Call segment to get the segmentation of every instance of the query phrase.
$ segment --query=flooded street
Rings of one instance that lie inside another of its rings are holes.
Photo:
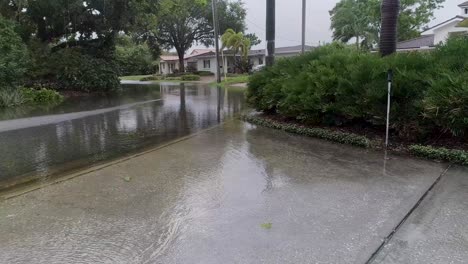
[[[0,193],[0,263],[16,264],[155,263],[160,264],[279,263],[463,263],[468,257],[466,188],[468,176],[466,168],[392,155],[386,158],[384,153],[316,140],[248,124],[232,118],[244,108],[244,89],[219,90],[201,85],[133,85],[126,86],[123,94],[111,97],[71,99],[56,107],[40,109],[19,109],[1,114],[0,129],[1,157],[1,187],[5,187],[24,182]],[[428,192],[440,178],[440,182],[433,191]]]
[[[220,90],[204,85],[184,84],[180,86],[176,84],[125,84],[122,94],[105,97],[84,97],[72,98],[55,107],[32,108],[24,107],[0,111],[0,190],[16,184],[33,180],[45,180],[64,172],[88,166],[96,163],[123,156],[172,141],[218,124],[242,110],[244,103],[244,91],[240,89],[224,89]]]
[[[229,122],[174,144],[105,166],[87,171],[72,179],[0,202],[0,263],[48,263],[204,263],[365,263],[386,237],[447,167],[442,164],[393,156],[385,163],[382,153],[374,152],[292,135],[279,131],[257,127],[238,121]]]

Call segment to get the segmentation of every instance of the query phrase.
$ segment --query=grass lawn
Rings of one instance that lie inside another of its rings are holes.
[[[223,87],[226,87],[235,84],[244,83],[248,83],[249,79],[249,75],[245,74],[247,75],[241,75],[233,77],[227,77],[227,79],[224,79],[224,76],[222,77],[223,79],[220,85]],[[216,82],[213,82],[212,85],[216,85]]]
[[[134,76],[126,76],[120,77],[121,80],[132,81],[139,81],[143,78],[153,76],[151,75],[136,75]]]
[[[231,77],[227,77],[227,79],[222,81],[223,84],[227,85],[232,84],[243,83],[247,83],[249,79],[249,75],[239,75],[241,76]]]

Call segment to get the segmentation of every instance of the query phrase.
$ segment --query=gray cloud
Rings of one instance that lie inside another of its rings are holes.
[[[276,46],[280,47],[285,46],[300,45],[301,41],[301,21],[302,0],[276,0],[277,34]],[[307,0],[307,35],[306,42],[310,45],[318,45],[320,41],[322,43],[331,41],[330,18],[328,11],[334,7],[338,0],[327,0],[317,1]],[[247,18],[248,32],[256,33],[263,41],[265,38],[266,4],[266,0],[243,0],[248,13]],[[459,8],[456,6],[465,0],[447,0],[444,4],[443,8],[435,12],[436,18],[428,25],[433,25],[444,21],[460,13]],[[265,43],[263,42],[258,48],[263,48]]]

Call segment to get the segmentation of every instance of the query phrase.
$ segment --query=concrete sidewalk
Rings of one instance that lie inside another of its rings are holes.
[[[296,136],[239,122],[232,121],[183,141],[86,174],[0,203],[0,263],[260,263],[365,263],[427,190],[446,169],[446,165],[403,157],[393,156],[385,162],[381,153]],[[459,178],[467,173],[462,169]]]
[[[377,257],[375,263],[406,263],[410,264],[445,263],[468,263],[468,168],[464,167],[453,167],[448,172],[409,218],[384,249]]]

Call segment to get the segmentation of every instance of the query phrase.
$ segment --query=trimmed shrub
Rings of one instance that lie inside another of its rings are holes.
[[[183,75],[181,78],[182,81],[200,81],[200,76],[196,75]]]
[[[318,128],[309,128],[296,125],[277,122],[272,120],[255,116],[249,115],[241,116],[243,120],[253,124],[262,126],[270,128],[279,129],[287,132],[306,136],[311,137],[323,139],[328,141],[368,148],[371,146],[371,141],[366,137],[350,133],[346,133],[334,131],[326,129]]]
[[[198,75],[203,77],[204,76],[214,76],[215,74],[209,71],[197,71],[199,72],[194,72],[195,75]]]
[[[420,140],[437,130],[449,131],[456,135],[464,134],[468,126],[466,118],[468,99],[466,95],[466,70],[460,71],[468,65],[466,58],[439,62],[438,57],[457,53],[464,54],[468,51],[468,38],[460,38],[440,47],[433,53],[401,53],[382,58],[376,54],[364,53],[343,45],[334,43],[317,49],[304,55],[280,60],[273,66],[262,70],[251,77],[247,94],[248,100],[257,110],[273,114],[278,114],[310,124],[336,125],[363,124],[384,128],[386,119],[387,93],[387,69],[394,69],[395,75],[392,92],[391,124],[394,131],[402,138],[413,140]]]
[[[154,75],[152,76],[144,77],[139,80],[142,81],[156,81],[163,80],[166,78],[163,76],[158,75]]]
[[[410,152],[415,155],[420,157],[438,160],[451,162],[464,165],[468,165],[468,151],[457,150],[442,148],[436,148],[429,146],[414,145],[410,147]]]

